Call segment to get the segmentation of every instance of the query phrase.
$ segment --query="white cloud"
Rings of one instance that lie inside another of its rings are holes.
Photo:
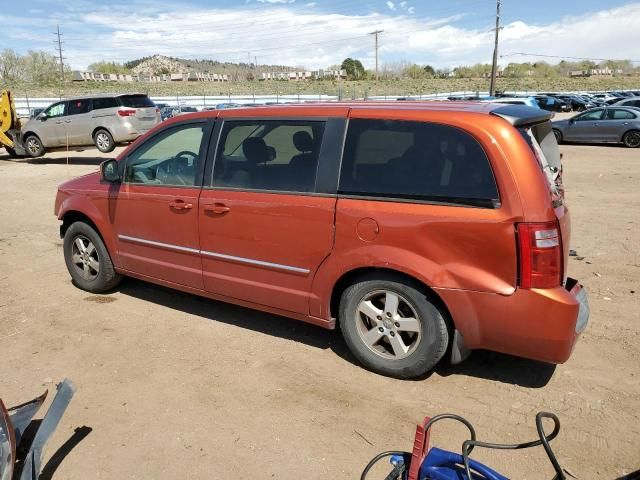
[[[258,64],[285,64],[310,68],[321,68],[340,62],[347,56],[360,58],[368,69],[374,66],[373,39],[368,33],[375,29],[385,30],[379,37],[381,63],[405,60],[442,68],[479,62],[490,62],[493,48],[493,35],[488,24],[471,29],[460,26],[461,15],[432,18],[419,18],[412,14],[412,0],[390,1],[396,10],[385,13],[341,14],[329,13],[303,8],[303,4],[275,4],[267,8],[254,2],[231,9],[186,9],[175,3],[145,3],[145,8],[135,8],[143,0],[132,0],[132,5],[76,6],[73,11],[63,10],[55,18],[15,16],[4,16],[3,47],[25,51],[30,48],[51,51],[50,38],[36,33],[52,29],[58,21],[65,34],[65,55],[73,68],[82,68],[98,60],[125,61],[156,53],[185,58],[208,58],[221,60],[246,61],[247,52],[258,57]],[[517,52],[532,52],[541,54],[640,60],[640,2],[635,1],[620,7],[573,17],[559,18],[551,24],[530,24],[523,19],[505,25],[500,38],[500,55],[508,55]],[[535,61],[535,57],[505,56],[499,60],[504,64],[513,61]]]
[[[260,3],[277,4],[290,4],[295,2],[297,0],[258,0],[256,1]]]
[[[305,7],[309,7],[311,8],[316,6],[317,4],[317,2],[309,2],[304,5]]]
[[[387,0],[386,3],[387,6],[390,10],[395,11],[396,9],[395,3],[390,0]]]

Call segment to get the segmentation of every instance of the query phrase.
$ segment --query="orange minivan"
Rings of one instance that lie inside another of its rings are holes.
[[[298,319],[330,329],[339,327],[354,356],[370,370],[404,379],[427,373],[442,359],[460,363],[472,349],[487,349],[553,363],[566,362],[589,317],[586,291],[567,275],[570,223],[563,192],[561,158],[550,123],[550,113],[527,106],[456,102],[371,103],[357,102],[256,107],[204,112],[177,117],[159,125],[128,147],[117,159],[103,162],[100,171],[60,185],[55,203],[68,271],[77,287],[96,293],[112,290],[125,275],[196,294]]]

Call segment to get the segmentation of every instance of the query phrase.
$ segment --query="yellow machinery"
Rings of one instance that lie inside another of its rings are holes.
[[[11,93],[7,90],[3,90],[0,94],[0,146],[6,149],[10,156],[14,157],[25,154],[24,149],[19,140],[20,138],[21,122],[17,115]]]

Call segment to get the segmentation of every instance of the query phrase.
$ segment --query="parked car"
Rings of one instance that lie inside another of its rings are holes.
[[[563,112],[570,111],[571,107],[567,103],[562,100],[555,97],[544,95],[536,95],[534,97],[538,104],[538,107],[541,109],[553,112]]]
[[[524,105],[535,108],[540,108],[535,98],[531,97],[501,97],[491,100],[486,100],[490,103],[497,103],[517,105]]]
[[[112,290],[125,275],[211,298],[283,315],[331,329],[339,325],[349,348],[361,363],[376,372],[402,379],[424,374],[445,358],[459,363],[471,349],[488,349],[554,363],[566,361],[588,318],[586,291],[567,275],[570,223],[562,186],[560,155],[547,112],[527,106],[462,102],[395,102],[316,104],[216,110],[167,120],[118,156],[101,164],[101,171],[61,184],[55,202],[66,265],[76,287],[95,293]]]
[[[597,106],[592,102],[587,101],[581,97],[576,95],[568,94],[556,94],[555,97],[563,101],[569,105],[572,111],[583,111]]]
[[[636,148],[640,146],[640,109],[632,107],[616,107],[595,108],[582,113],[569,119],[554,121],[551,126],[558,142],[607,143],[622,143],[629,148]]]
[[[622,99],[613,104],[615,106],[638,107],[640,107],[640,97],[634,97],[630,98]]]
[[[167,106],[161,108],[160,110],[161,120],[164,121],[174,116],[173,114],[177,107],[167,105]]]
[[[60,148],[67,146],[84,146],[94,144],[103,154],[112,151],[118,143],[132,141],[149,130],[161,121],[159,111],[146,94],[131,94],[119,95],[106,94],[90,97],[78,97],[60,101],[49,106],[35,118],[28,121],[23,127],[21,133],[21,140],[31,158],[43,155],[47,149]]]

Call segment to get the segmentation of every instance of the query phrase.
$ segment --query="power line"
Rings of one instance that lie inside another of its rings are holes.
[[[640,60],[618,59],[603,58],[587,57],[578,57],[558,55],[553,55],[533,53],[517,52],[514,52],[506,54],[500,56],[501,58],[505,57],[514,56],[532,56],[550,58],[554,58],[576,60],[599,61],[628,61],[631,63],[640,63]]]

